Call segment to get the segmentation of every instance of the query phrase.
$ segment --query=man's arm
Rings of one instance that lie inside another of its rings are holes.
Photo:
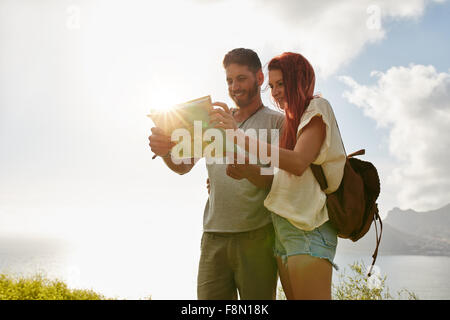
[[[270,189],[272,185],[274,175],[261,175],[261,169],[259,166],[253,165],[255,168],[250,170],[251,172],[249,176],[247,179],[256,186],[263,189]]]
[[[162,157],[166,165],[173,171],[181,175],[187,173],[193,168],[195,164],[199,159],[193,158],[189,159],[187,159],[191,161],[186,161],[189,163],[185,163],[175,164],[172,160],[170,154],[168,155],[170,156]]]
[[[157,155],[162,157],[166,165],[173,171],[181,175],[186,173],[190,171],[198,160],[199,159],[192,158],[187,161],[177,164],[172,161],[170,154],[171,149],[176,144],[171,140],[170,136],[165,135],[164,131],[160,128],[154,126],[151,130],[152,133],[149,137],[149,145],[152,151]]]
[[[227,175],[235,179],[240,180],[245,178],[253,184],[258,187],[262,189],[270,189],[272,184],[273,179],[273,175],[261,175],[261,167],[253,164],[228,164],[226,171]]]

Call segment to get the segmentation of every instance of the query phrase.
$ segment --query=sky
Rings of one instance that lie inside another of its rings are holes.
[[[180,176],[170,171],[159,158],[153,160],[148,143],[152,122],[146,116],[152,107],[168,106],[206,95],[232,106],[232,100],[228,97],[222,60],[226,52],[239,46],[256,50],[264,65],[274,56],[286,51],[300,52],[312,63],[317,75],[316,91],[329,101],[335,112],[347,152],[366,148],[364,159],[375,163],[381,179],[380,212],[383,217],[394,207],[424,211],[440,208],[450,202],[450,172],[447,160],[450,155],[450,81],[449,2],[436,0],[360,1],[265,1],[205,0],[165,1],[0,0],[0,235],[12,238],[57,238],[78,253],[70,257],[80,284],[86,279],[100,279],[95,285],[107,291],[138,295],[147,290],[156,298],[195,298],[195,285],[204,206],[207,199],[205,162],[201,160],[188,175]],[[129,275],[120,279],[120,291],[110,277],[119,273]],[[275,108],[267,88],[263,93],[263,102]],[[110,272],[102,272],[107,264]]]

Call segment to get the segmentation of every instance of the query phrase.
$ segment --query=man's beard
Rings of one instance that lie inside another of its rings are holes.
[[[254,86],[249,90],[247,94],[247,98],[244,100],[240,100],[236,98],[232,95],[231,97],[238,107],[243,108],[249,105],[257,94],[258,94],[258,89],[259,87],[257,81],[255,81],[254,84]]]

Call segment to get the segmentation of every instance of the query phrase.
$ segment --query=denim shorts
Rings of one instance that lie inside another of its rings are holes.
[[[335,269],[339,270],[338,266],[333,261],[335,256],[337,244],[337,230],[332,226],[330,221],[328,221],[311,231],[305,231],[298,228],[293,225],[286,219],[272,212],[272,219],[276,237],[275,236],[274,253],[275,255],[281,257],[283,263],[286,263],[289,256],[306,254],[315,257],[326,259],[330,262]]]

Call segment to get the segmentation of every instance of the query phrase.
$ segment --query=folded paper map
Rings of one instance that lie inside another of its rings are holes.
[[[191,129],[194,125],[194,121],[202,121],[202,125],[205,128],[209,126],[209,112],[212,108],[211,96],[206,96],[201,98],[200,98],[176,105],[166,110],[152,110],[148,117],[150,117],[157,127],[159,127],[164,130],[167,135],[170,135],[176,129],[182,128]]]
[[[212,143],[210,140],[204,141],[203,134],[207,129],[211,128],[209,113],[213,108],[210,95],[176,105],[170,108],[163,110],[154,110],[147,116],[151,118],[155,125],[163,130],[169,136],[173,136],[174,131],[178,129],[186,129],[189,133],[190,141],[185,141],[187,148],[180,148],[176,146],[172,150],[172,156],[183,159],[184,158],[201,157],[205,156],[204,152],[206,147]],[[218,148],[208,155],[214,157],[223,157],[225,148],[225,136],[223,130],[221,130],[223,143],[222,148]],[[183,133],[183,130],[176,133]],[[196,125],[196,131],[194,125]]]

